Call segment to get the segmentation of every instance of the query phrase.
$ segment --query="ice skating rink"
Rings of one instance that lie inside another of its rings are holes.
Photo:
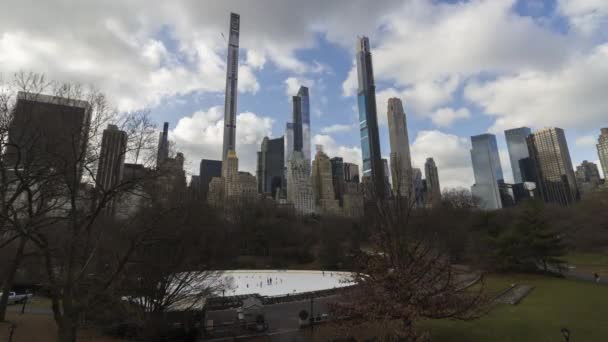
[[[263,296],[276,296],[316,291],[342,287],[352,285],[350,272],[296,270],[233,270],[231,271],[225,271],[222,275],[224,281],[229,284],[229,288],[223,293],[216,294],[220,296],[229,296],[251,294],[257,293]]]

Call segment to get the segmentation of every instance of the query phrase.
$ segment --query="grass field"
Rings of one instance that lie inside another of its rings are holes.
[[[594,273],[598,273],[601,277],[608,277],[608,254],[576,253],[572,253],[564,257],[564,259],[567,263],[567,264],[575,267],[573,271],[590,274]]]
[[[419,323],[420,329],[427,330],[431,333],[433,341],[459,341],[534,342],[552,342],[563,341],[560,331],[564,326],[571,331],[571,342],[592,341],[608,341],[608,286],[590,283],[536,275],[496,275],[487,277],[487,287],[490,293],[496,293],[513,283],[534,285],[536,289],[518,305],[497,304],[487,316],[468,322],[445,320],[430,320]]]

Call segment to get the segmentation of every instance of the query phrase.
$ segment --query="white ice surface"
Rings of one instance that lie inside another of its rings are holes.
[[[351,273],[347,272],[343,272],[296,270],[236,270],[232,271],[225,271],[222,276],[230,285],[230,289],[226,289],[224,293],[217,293],[218,296],[228,296],[250,294],[259,294],[263,296],[277,296],[323,290],[341,287],[351,285],[350,281]],[[272,283],[268,280],[272,278]]]

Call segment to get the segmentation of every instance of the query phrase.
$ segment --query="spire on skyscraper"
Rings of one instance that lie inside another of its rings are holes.
[[[358,93],[358,101],[361,143],[362,147],[363,171],[363,177],[371,178],[371,183],[373,187],[373,192],[377,198],[386,198],[386,186],[382,159],[381,154],[376,105],[374,80],[371,54],[370,52],[369,41],[367,37],[361,37],[358,42],[357,51]]]

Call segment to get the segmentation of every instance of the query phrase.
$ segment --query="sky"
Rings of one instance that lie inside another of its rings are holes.
[[[105,92],[120,112],[148,108],[156,123],[170,122],[170,138],[185,155],[188,174],[198,174],[200,159],[221,159],[227,38],[230,12],[240,13],[241,22],[237,132],[237,152],[241,170],[255,172],[256,152],[264,136],[277,137],[284,135],[285,123],[291,121],[291,99],[301,84],[310,87],[312,148],[319,143],[330,156],[361,164],[356,94],[355,44],[359,35],[370,37],[377,90],[377,102],[383,156],[390,155],[386,115],[387,98],[401,97],[406,112],[413,166],[422,168],[427,157],[435,158],[442,187],[469,187],[474,183],[470,155],[470,136],[485,133],[497,134],[503,171],[508,182],[512,176],[503,130],[527,125],[533,129],[560,127],[565,129],[573,164],[598,160],[595,144],[601,127],[608,127],[608,0],[473,0],[469,1],[379,0],[195,0],[171,1],[5,0],[0,13],[0,73],[7,75],[19,71],[41,72],[54,80],[90,84]]]

